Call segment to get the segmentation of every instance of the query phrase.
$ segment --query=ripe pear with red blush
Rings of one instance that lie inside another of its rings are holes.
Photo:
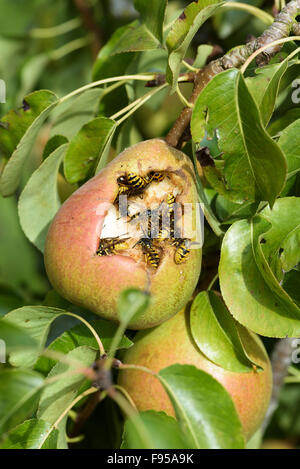
[[[128,326],[133,329],[142,329],[152,327],[166,320],[178,312],[186,303],[195,289],[201,271],[201,249],[199,241],[190,236],[192,246],[188,253],[181,247],[167,239],[147,245],[139,241],[146,229],[140,221],[142,234],[136,235],[135,216],[148,210],[156,210],[168,201],[168,196],[172,195],[177,205],[185,208],[178,220],[184,221],[188,213],[195,219],[199,210],[194,171],[190,159],[183,153],[169,146],[161,139],[151,139],[137,144],[125,150],[94,177],[84,184],[65,201],[50,226],[45,245],[45,263],[47,274],[54,288],[64,297],[73,303],[90,310],[107,319],[118,321],[117,308],[117,301],[120,294],[125,288],[136,287],[151,294],[151,304],[143,314]],[[127,196],[128,214],[121,213],[121,195]],[[100,249],[108,238],[112,239],[115,247],[111,249]],[[182,256],[174,256],[178,248]],[[125,243],[118,243],[121,238]]]
[[[123,358],[123,364],[143,366],[157,373],[162,369],[177,363],[192,365],[206,372],[219,381],[231,396],[241,421],[245,437],[247,441],[259,428],[263,420],[269,404],[272,386],[272,374],[269,360],[262,343],[256,335],[243,328],[243,343],[250,359],[262,367],[263,371],[253,371],[245,373],[237,373],[226,370],[209,361],[200,351],[192,338],[189,328],[189,310],[181,311],[169,320],[151,330],[138,332],[134,340],[134,346],[127,350]],[[169,415],[175,416],[171,402],[162,385],[156,377],[143,371],[130,368],[119,371],[119,384],[126,389],[140,412],[152,409],[165,412]],[[216,413],[218,413],[218,402],[216,402]]]

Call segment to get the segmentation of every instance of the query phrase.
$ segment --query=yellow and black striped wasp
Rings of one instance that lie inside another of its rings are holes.
[[[129,238],[119,238],[115,237],[117,238],[106,238],[100,239],[99,245],[97,250],[96,253],[98,256],[104,256],[116,254],[121,251],[129,248],[128,241]]]
[[[117,199],[121,195],[129,195],[127,196],[137,195],[141,193],[143,189],[153,181],[157,181],[158,182],[163,180],[164,176],[162,172],[151,171],[145,176],[141,176],[133,172],[130,172],[120,176],[117,178],[118,190],[118,194]]]
[[[171,194],[168,194],[166,202],[168,206],[168,209],[169,213],[175,212],[174,211],[174,205],[176,201],[176,198],[173,193],[169,193]]]
[[[174,260],[176,264],[180,264],[186,261],[188,256],[190,252],[190,247],[191,241],[186,238],[175,238],[173,242],[172,243],[176,248],[175,254],[174,256]]]
[[[143,189],[145,188],[148,183],[146,179],[143,177],[136,174],[136,173],[131,172],[117,178],[117,182],[119,186],[119,194],[126,194],[126,193],[131,195],[139,192]]]
[[[147,209],[142,212],[138,212],[130,217],[130,222],[135,221],[140,223],[141,229],[145,236],[152,238],[157,238],[159,231],[160,223],[160,219],[156,209]]]
[[[174,205],[176,201],[176,197],[171,192],[167,197],[166,203],[167,205],[167,209],[164,213],[160,215],[159,225],[159,229],[157,237],[157,241],[163,241],[167,239],[173,239],[175,236],[175,222]]]
[[[139,240],[136,244],[136,245],[140,245],[142,249],[146,259],[147,264],[148,264],[155,269],[157,269],[159,265],[160,261],[160,255],[159,250],[155,247],[153,245],[152,239],[144,237]]]
[[[147,230],[147,234],[145,231],[143,227],[142,226],[143,237],[139,239],[139,240],[134,246],[140,245],[145,256],[146,262],[149,265],[155,269],[157,269],[160,263],[160,253],[159,249],[154,246],[153,243],[153,239],[151,239],[151,232],[149,235],[149,219],[148,217]],[[151,217],[152,216],[152,212],[149,208],[147,211],[147,215]],[[150,232],[151,230],[151,224],[150,226]]]
[[[148,184],[154,181],[159,182],[163,180],[165,176],[164,175],[162,172],[156,171],[150,171],[145,177],[144,179],[146,180]]]

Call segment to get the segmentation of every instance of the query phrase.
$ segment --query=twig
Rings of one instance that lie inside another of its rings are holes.
[[[156,74],[155,78],[148,81],[145,85],[145,87],[154,87],[162,85],[162,84],[166,83],[166,78],[165,74]],[[179,75],[179,77],[178,82],[183,83],[193,83],[195,79],[195,72],[189,72],[187,73],[183,73]]]
[[[91,47],[93,58],[96,58],[100,49],[102,45],[102,39],[101,32],[97,24],[94,19],[93,9],[86,0],[73,0],[76,7],[81,17],[84,26],[92,35],[93,39],[91,43]]]
[[[71,432],[69,436],[70,438],[74,438],[80,435],[81,431],[84,426],[86,422],[97,406],[101,399],[101,391],[97,391],[97,392],[91,395],[88,399],[85,405],[81,411],[77,414],[75,422]]]
[[[295,19],[300,11],[300,0],[292,0],[276,17],[273,24],[267,28],[265,32],[258,38],[241,47],[235,48],[222,57],[211,62],[198,72],[195,76],[194,88],[189,102],[193,104],[203,89],[214,76],[221,72],[230,68],[240,68],[251,54],[262,47],[284,37],[288,37],[295,24]],[[167,143],[173,147],[177,147],[180,141],[181,136],[190,123],[192,112],[192,108],[185,107],[166,136]],[[260,66],[267,64],[272,57],[281,50],[282,44],[278,44],[272,46],[257,57],[257,64]]]
[[[194,105],[190,103],[189,102],[182,93],[179,87],[178,82],[177,84],[176,91],[179,98],[182,103],[186,106],[192,109],[193,109]]]
[[[136,75],[127,75],[111,77],[95,81],[74,90],[61,98],[60,99],[60,104],[65,101],[91,88],[102,85],[106,85],[109,83],[118,82],[122,82],[122,83],[133,80],[149,81],[149,79],[154,79],[156,75],[149,75],[151,74],[143,75],[138,74]]]
[[[74,313],[68,312],[64,314],[75,318],[80,321],[90,330],[94,337],[98,345],[99,350],[101,355],[103,355],[105,354],[105,350],[101,340],[99,336],[95,330],[90,324],[90,323],[80,316]]]
[[[89,395],[94,393],[98,392],[96,388],[90,387],[92,388],[90,388],[83,392],[78,396],[67,406],[54,423],[52,427],[57,429],[60,423],[63,419],[73,407],[74,406],[84,398]]]

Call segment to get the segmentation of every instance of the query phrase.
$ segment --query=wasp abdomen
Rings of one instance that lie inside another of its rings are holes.
[[[147,174],[146,178],[148,182],[149,183],[153,181],[159,182],[163,180],[165,176],[164,175],[162,172],[156,171],[152,171]]]
[[[128,185],[136,189],[141,189],[145,187],[147,183],[147,182],[143,177],[138,175],[134,173],[129,173],[127,176]]]
[[[106,239],[101,239],[97,250],[96,253],[99,256],[104,256],[116,254],[117,252],[128,249],[129,246],[127,240],[123,239],[111,238],[104,238]]]
[[[140,244],[145,255],[148,264],[154,268],[158,268],[160,261],[160,259],[159,250],[152,245],[152,240],[148,238],[141,238],[138,244]]]
[[[174,260],[176,264],[180,264],[187,260],[187,258],[190,252],[190,244],[189,240],[185,239],[176,239],[173,243],[177,248],[175,253]]]

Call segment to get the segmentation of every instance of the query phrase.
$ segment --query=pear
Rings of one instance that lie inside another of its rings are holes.
[[[201,271],[201,241],[198,198],[193,167],[189,158],[183,153],[169,146],[161,139],[151,139],[137,144],[125,150],[94,177],[84,184],[65,201],[55,217],[48,231],[45,248],[45,266],[50,281],[55,289],[70,302],[88,309],[101,317],[118,322],[117,305],[118,297],[125,288],[134,287],[150,293],[151,303],[147,310],[128,326],[133,329],[145,329],[161,323],[177,313],[186,303],[195,289]],[[148,222],[144,221],[144,215],[147,211],[168,213],[170,206],[167,201],[173,198],[176,206],[176,223],[180,225],[180,234],[174,242],[171,234],[160,239],[158,231],[145,243]],[[181,236],[188,242],[188,246],[180,242]]]
[[[241,421],[244,433],[247,440],[257,431],[263,420],[269,404],[272,387],[272,374],[269,359],[261,341],[256,335],[244,328],[243,341],[249,358],[262,367],[263,371],[252,371],[244,373],[231,372],[220,367],[210,361],[202,354],[193,340],[189,328],[189,312],[186,308],[164,323],[147,331],[141,331],[136,335],[134,345],[124,354],[123,363],[142,366],[146,367],[156,373],[164,368],[177,363],[193,365],[209,374],[222,384],[231,396]],[[174,411],[170,401],[162,385],[156,377],[146,372],[133,369],[125,369],[119,371],[119,384],[126,389],[136,405],[139,411],[143,411],[152,409],[165,412],[169,415],[174,416]],[[218,411],[218,402],[216,402],[216,414]]]

